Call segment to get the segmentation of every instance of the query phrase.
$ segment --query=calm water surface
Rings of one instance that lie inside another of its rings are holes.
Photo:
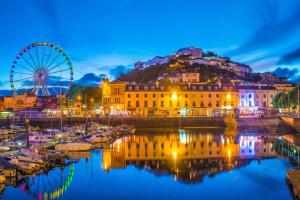
[[[62,199],[66,200],[83,199],[150,199],[190,199],[203,199],[210,200],[225,199],[264,200],[268,199],[277,200],[288,200],[292,199],[287,185],[285,181],[286,170],[294,167],[288,160],[276,153],[281,151],[280,146],[276,145],[276,137],[256,136],[243,136],[237,137],[225,135],[221,132],[198,130],[184,130],[180,129],[172,131],[144,131],[133,136],[120,139],[110,146],[103,149],[89,152],[74,153],[70,155],[75,159],[81,158],[78,162],[63,168],[57,168],[46,174],[24,180],[16,186],[7,186],[2,196],[2,200]]]

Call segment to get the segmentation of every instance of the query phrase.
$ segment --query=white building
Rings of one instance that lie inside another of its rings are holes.
[[[195,58],[193,59],[202,58],[203,58],[203,52],[201,48],[187,47],[188,48],[184,48],[180,49],[174,53],[173,52],[173,56],[178,57],[182,55],[189,55],[193,57]]]

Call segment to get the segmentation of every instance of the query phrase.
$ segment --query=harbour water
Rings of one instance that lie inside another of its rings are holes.
[[[36,199],[40,200],[55,199],[67,200],[82,199],[164,199],[204,199],[208,200],[227,199],[261,200],[265,199],[280,200],[291,200],[292,198],[285,178],[287,169],[291,169],[297,167],[282,153],[283,146],[279,145],[278,140],[282,137],[276,136],[248,135],[238,136],[226,134],[221,130],[194,129],[150,130],[137,131],[135,135],[127,136],[117,140],[112,144],[104,148],[87,152],[72,153],[73,162],[64,168],[58,167],[45,174],[25,178],[13,186],[7,186],[2,194],[1,199],[6,200],[31,200]]]

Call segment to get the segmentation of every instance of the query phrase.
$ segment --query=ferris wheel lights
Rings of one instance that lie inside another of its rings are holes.
[[[57,94],[56,87],[53,87],[53,83],[56,81],[51,80],[51,76],[57,76],[70,81],[68,86],[70,86],[73,79],[73,70],[71,62],[66,53],[59,47],[51,43],[43,42],[36,42],[28,46],[20,51],[13,62],[10,73],[10,80],[13,91],[15,88],[14,82],[18,82],[17,87],[24,88],[24,81],[28,80],[33,85],[25,85],[31,89],[35,89],[35,93],[38,95],[48,96],[53,94]],[[59,53],[57,54],[51,54],[53,49]],[[64,59],[63,63],[59,57],[59,56]],[[31,54],[30,50],[35,50]],[[51,94],[50,89],[54,91]],[[51,83],[50,88],[48,85]],[[47,48],[41,48],[43,47],[49,47]],[[52,50],[48,50],[50,47]],[[66,73],[67,70],[70,73]],[[59,83],[57,85],[59,88]]]

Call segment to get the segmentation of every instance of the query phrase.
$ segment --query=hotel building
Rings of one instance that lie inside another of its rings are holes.
[[[218,84],[184,83],[180,83],[169,86],[159,84],[158,82],[155,84],[131,84],[124,82],[110,82],[106,79],[104,79],[102,87],[102,100],[104,112],[106,114],[121,114],[133,116],[167,116],[171,117],[180,116],[212,116],[221,115],[225,113],[230,115],[234,114],[234,109],[239,106],[239,97],[237,88],[230,84],[226,85]]]

